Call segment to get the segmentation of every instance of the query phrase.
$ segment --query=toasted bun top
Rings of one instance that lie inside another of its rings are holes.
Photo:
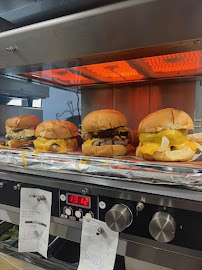
[[[127,125],[127,121],[125,117],[121,112],[115,110],[111,110],[107,109],[109,110],[100,110],[94,111],[88,114],[84,119],[82,123],[82,131],[87,132],[92,132],[97,130],[101,130],[112,129],[121,126],[125,126]]]
[[[60,120],[48,120],[41,123],[41,124],[37,126],[35,134],[37,137],[41,137],[51,139],[67,139],[72,137],[76,137],[78,132],[78,128],[72,123],[68,121]]]
[[[167,108],[152,113],[150,114],[141,121],[139,125],[138,130],[140,133],[149,132],[158,132],[165,129],[184,129],[188,130],[190,129],[194,129],[194,125],[192,120],[188,114],[183,111],[176,110],[172,108]]]
[[[21,116],[17,116],[7,119],[5,123],[5,126],[10,128],[10,129],[14,131],[15,130],[28,129],[35,128],[40,124],[40,120],[34,115],[19,115]]]

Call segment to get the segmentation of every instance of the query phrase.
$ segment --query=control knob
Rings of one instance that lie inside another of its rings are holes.
[[[173,217],[169,214],[165,212],[159,212],[155,213],[149,225],[149,231],[152,237],[159,242],[169,242],[173,240],[175,236],[176,227],[176,223]]]
[[[110,229],[116,232],[121,232],[131,225],[133,218],[133,216],[131,211],[126,205],[120,204],[116,204],[107,212],[105,216],[105,220],[107,224]]]

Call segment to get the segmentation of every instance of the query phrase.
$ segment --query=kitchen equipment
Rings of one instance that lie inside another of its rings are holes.
[[[202,91],[201,86],[202,64],[202,38],[201,1],[177,0],[147,0],[143,1],[131,0],[49,20],[0,33],[0,75],[21,81],[28,80],[34,83],[38,82],[66,89],[71,86],[81,91],[82,119],[89,111],[106,108],[119,110],[127,116],[129,128],[136,130],[141,119],[151,112],[166,107],[172,107],[188,112],[194,121],[195,132],[202,132]],[[76,243],[80,242],[82,220],[86,214],[104,221],[114,230],[120,232],[120,239],[117,254],[126,261],[126,269],[133,270],[173,269],[194,270],[202,270],[202,254],[200,229],[202,225],[201,192],[176,185],[149,184],[136,181],[117,178],[112,174],[111,177],[72,172],[53,171],[44,169],[26,169],[19,167],[2,165],[0,167],[0,175],[3,186],[0,190],[0,219],[16,224],[19,222],[19,199],[21,187],[34,187],[52,191],[53,201],[50,234]],[[186,169],[188,174],[190,168],[187,164]],[[172,168],[167,165],[167,173]],[[20,184],[19,189],[13,188]],[[179,173],[183,178],[183,171]],[[63,267],[62,261],[58,264]]]

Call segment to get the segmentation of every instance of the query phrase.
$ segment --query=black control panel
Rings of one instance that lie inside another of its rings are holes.
[[[98,213],[98,196],[90,195],[83,195],[62,190],[61,189],[59,194],[60,208],[60,217],[62,218],[69,219],[75,221],[82,221],[84,216],[87,215],[90,217],[98,219],[99,218]]]
[[[52,198],[53,198],[52,202],[51,215],[57,217],[59,216],[59,205],[58,200],[59,202],[59,196],[58,189],[42,186],[24,183],[17,182],[13,181],[5,181],[3,182],[3,186],[4,187],[0,188],[0,203],[3,204],[19,208],[20,206],[20,192],[21,188],[37,188],[48,191],[52,193]]]
[[[197,250],[202,251],[202,235],[201,231],[202,225],[202,213],[191,211],[166,207],[150,204],[144,204],[144,209],[137,211],[137,206],[138,202],[122,200],[118,199],[112,199],[107,197],[101,196],[99,200],[99,205],[103,206],[101,209],[99,206],[99,212],[100,220],[105,221],[105,217],[107,212],[116,204],[123,204],[127,206],[131,211],[133,217],[130,226],[126,228],[123,232],[124,233],[142,237],[145,238],[154,240],[149,230],[150,224],[155,214],[159,212],[162,213],[166,213],[172,216],[175,221],[175,231],[171,230],[166,233],[175,234],[173,240],[169,241],[169,245],[170,244]]]
[[[156,226],[159,220],[164,221],[166,216],[168,223],[168,229],[165,233],[167,242],[164,244],[168,245],[170,244],[197,250],[202,251],[202,235],[201,231],[202,225],[202,213],[151,204],[141,203],[137,208],[138,202],[107,197],[105,196],[98,196],[89,194],[85,195],[67,190],[60,190],[56,188],[51,188],[37,185],[21,183],[19,187],[15,181],[4,181],[4,185],[0,189],[0,203],[20,208],[20,190],[22,187],[33,188],[40,188],[52,192],[52,199],[53,197],[51,215],[57,217],[78,222],[82,222],[84,216],[88,215],[94,218],[106,221],[106,214],[108,213],[108,219],[110,223],[113,216],[113,214],[126,207],[127,212],[126,221],[126,227],[121,231],[124,233],[158,241],[160,238],[156,239],[154,234],[153,236],[151,232],[159,229]],[[121,220],[123,225],[125,221],[123,216]],[[113,206],[118,205],[118,208]],[[111,209],[111,214],[109,214]]]

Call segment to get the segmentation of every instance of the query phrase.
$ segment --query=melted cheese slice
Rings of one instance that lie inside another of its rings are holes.
[[[176,151],[182,149],[186,147],[190,147],[193,151],[196,151],[197,147],[196,143],[193,141],[188,141],[187,139],[187,135],[186,131],[182,130],[162,130],[162,131],[155,133],[141,133],[139,137],[140,143],[136,151],[136,155],[138,156],[140,151],[144,154],[146,154],[153,155],[156,151],[160,151],[161,150],[161,146],[162,138],[165,137],[169,140],[169,144],[165,151],[170,149],[171,146],[175,147]]]
[[[60,146],[60,150],[58,151],[59,153],[71,151],[75,150],[77,147],[78,146],[77,141],[76,139],[48,139],[40,137],[39,137],[34,141],[34,145],[37,151],[41,152],[45,152],[50,151],[51,146],[55,144],[59,146]]]
[[[89,139],[84,142],[83,145],[90,146],[94,143],[92,142],[99,140],[98,138],[93,138],[95,139]]]
[[[24,164],[24,167],[27,168],[27,162],[25,158],[25,151],[23,151],[21,156]]]

